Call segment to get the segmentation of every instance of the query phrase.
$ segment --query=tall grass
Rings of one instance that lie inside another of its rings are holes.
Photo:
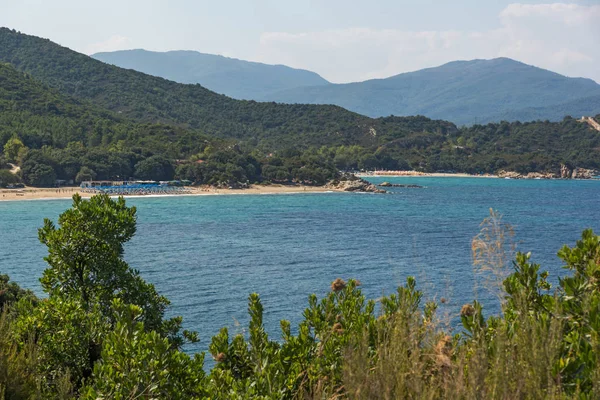
[[[435,304],[427,304],[424,309],[403,306],[388,319],[380,317],[378,321],[382,325],[377,345],[371,349],[365,336],[357,338],[345,351],[342,386],[348,399],[533,399],[600,398],[600,379],[598,330],[592,327],[579,344],[576,338],[583,325],[593,323],[600,315],[597,287],[587,294],[583,288],[579,296],[588,299],[581,308],[585,317],[573,326],[572,320],[576,318],[563,288],[549,295],[550,286],[546,281],[547,273],[538,273],[539,266],[528,262],[529,255],[519,255],[515,263],[514,231],[510,225],[502,222],[502,216],[490,209],[490,217],[483,221],[480,233],[473,239],[472,246],[475,274],[484,278],[484,287],[495,293],[502,303],[502,315],[485,320],[480,303],[465,304],[459,312],[463,327],[462,333],[450,336],[447,328],[434,317]],[[592,361],[579,365],[579,370],[569,371],[569,357],[576,363],[587,355],[576,353],[587,344],[591,347]],[[587,257],[586,262],[599,263],[600,257]],[[591,278],[590,284],[597,284],[600,273]],[[587,374],[592,387],[584,388]],[[599,251],[593,250],[592,255],[600,255]]]

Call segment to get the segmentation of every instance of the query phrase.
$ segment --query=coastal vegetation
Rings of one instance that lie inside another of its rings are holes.
[[[559,121],[505,122],[459,128],[452,123],[420,116],[369,118],[334,106],[314,105],[289,105],[235,100],[212,92],[199,85],[186,85],[105,64],[43,39],[0,27],[0,184],[7,185],[17,178],[32,186],[54,186],[57,181],[65,183],[91,179],[103,180],[144,179],[159,180],[186,179],[196,183],[226,186],[262,182],[321,184],[337,177],[337,170],[414,170],[428,172],[496,173],[502,171],[559,173],[561,165],[592,169],[600,168],[600,132],[568,116]],[[22,170],[11,178],[6,171],[16,166]]]
[[[531,260],[530,254],[517,253],[511,262],[505,247],[510,241],[510,230],[495,212],[484,222],[482,232],[472,241],[476,268],[493,282],[488,286],[501,300],[501,314],[488,317],[478,300],[454,309],[449,321],[438,310],[446,300],[427,301],[412,276],[393,294],[369,301],[361,291],[359,281],[336,279],[322,300],[311,294],[301,322],[295,328],[286,320],[281,321],[281,334],[271,338],[263,326],[263,305],[258,294],[248,295],[249,327],[244,333],[233,335],[224,327],[207,346],[215,365],[208,371],[203,354],[190,355],[183,350],[186,343],[199,340],[196,333],[181,330],[182,318],[165,318],[168,301],[123,260],[123,246],[136,232],[136,208],[127,206],[125,200],[99,195],[86,201],[74,195],[72,207],[59,216],[57,223],[45,219],[38,238],[48,248],[47,267],[40,281],[45,295],[40,298],[10,282],[7,276],[0,276],[0,399],[121,399],[144,398],[195,399],[370,399],[421,398],[505,399],[510,398],[592,399],[600,396],[600,238],[587,229],[574,247],[563,247],[558,254],[567,271],[553,289],[549,274]]]

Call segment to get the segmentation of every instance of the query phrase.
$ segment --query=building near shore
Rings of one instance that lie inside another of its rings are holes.
[[[133,195],[156,194],[184,194],[190,192],[184,186],[186,182],[178,181],[168,181],[163,182],[155,181],[83,181],[80,186],[83,191],[89,193],[104,193],[114,195]]]

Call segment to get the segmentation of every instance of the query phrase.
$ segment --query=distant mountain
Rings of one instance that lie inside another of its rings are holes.
[[[572,78],[506,58],[487,60],[457,61],[440,66],[380,79],[348,84],[331,84],[316,74],[281,66],[271,66],[193,52],[179,52],[155,53],[142,50],[132,50],[110,53],[102,53],[92,56],[102,61],[184,83],[199,83],[208,88],[231,97],[283,103],[320,104],[333,104],[370,117],[420,115],[467,125],[502,121],[560,120],[566,115],[593,115],[600,112],[600,105],[596,99],[600,94],[600,85],[590,79]]]
[[[497,122],[501,120],[514,121],[546,120],[559,121],[567,114],[597,114],[600,110],[600,103],[589,104],[584,99],[600,95],[600,85],[590,79],[572,78],[506,58],[499,58],[490,60],[456,61],[437,67],[398,75],[385,79],[370,80],[365,82],[286,90],[264,99],[285,103],[335,104],[356,112],[374,117],[389,115],[424,115],[431,118],[448,120],[458,124]]]
[[[124,68],[131,69],[151,75],[162,77],[176,82],[189,84],[198,83],[212,91],[238,99],[253,100],[266,97],[276,92],[306,86],[322,86],[330,83],[314,72],[287,67],[282,65],[270,65],[191,51],[154,52],[143,50],[127,50],[114,52],[98,53],[91,56],[95,59]]]
[[[488,60],[456,61],[441,66],[398,75],[385,79],[370,80],[365,82],[286,90],[263,99],[286,103],[335,104],[356,112],[374,117],[390,115],[424,115],[431,118],[449,120],[458,124],[497,122],[501,119],[526,121],[539,119],[556,121],[560,120],[567,114],[595,114],[600,112],[600,105],[597,101],[591,106],[583,100],[600,94],[600,85],[590,79],[570,78],[507,58]]]

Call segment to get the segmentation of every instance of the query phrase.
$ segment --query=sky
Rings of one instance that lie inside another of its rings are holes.
[[[479,0],[162,0],[0,0],[0,25],[45,38],[86,54],[137,48],[157,51],[178,50],[191,50],[271,64],[281,64],[313,71],[332,82],[340,83],[387,77],[397,74],[440,65],[449,61],[508,57],[569,76],[590,78],[600,83],[600,0],[525,1]]]

